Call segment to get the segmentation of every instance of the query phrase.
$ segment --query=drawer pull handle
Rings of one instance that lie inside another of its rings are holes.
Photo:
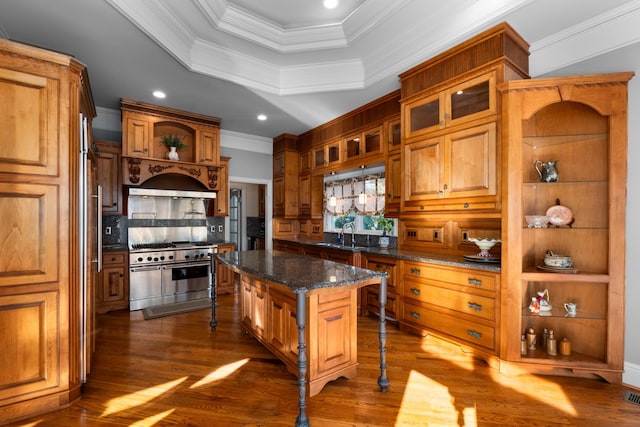
[[[421,293],[419,289],[415,288],[411,288],[410,291],[413,294],[419,296]]]
[[[411,268],[411,273],[416,275],[420,275],[420,269],[416,268]]]
[[[474,285],[478,286],[482,286],[482,280],[472,278],[468,278],[468,283]]]
[[[469,308],[477,311],[481,311],[482,309],[482,305],[471,302],[468,302],[468,306]]]
[[[480,332],[473,330],[469,330],[471,329],[467,330],[467,334],[477,339],[481,339],[482,338],[482,334]]]
[[[419,318],[421,317],[419,313],[415,312],[411,311],[413,312],[410,312],[410,315],[415,318],[417,319],[421,319]]]

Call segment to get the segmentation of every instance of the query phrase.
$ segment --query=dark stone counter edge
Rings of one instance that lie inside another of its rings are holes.
[[[253,251],[233,252],[221,254],[216,254],[216,258],[226,265],[237,271],[251,275],[287,287],[294,293],[302,293],[311,291],[315,289],[334,288],[354,285],[379,278],[388,277],[387,273],[355,267],[336,262],[318,258],[272,250],[265,251]],[[266,257],[276,255],[278,259],[287,260],[300,260],[307,268],[311,265],[321,269],[326,274],[331,268],[336,275],[336,280],[330,280],[325,277],[318,279],[312,279],[308,276],[302,276],[298,274],[288,277],[281,274],[269,274],[250,265],[241,263],[238,259],[241,255],[256,257],[263,255]]]
[[[352,248],[347,245],[343,247],[338,245],[324,246],[317,245],[321,241],[298,239],[295,240],[274,238],[273,240],[285,243],[294,243],[312,247],[318,247],[336,250],[340,250],[385,256],[398,259],[421,262],[486,271],[497,273],[501,273],[501,264],[497,263],[485,263],[466,261],[462,256],[442,254],[433,252],[424,252],[420,251],[404,250],[396,248],[382,249],[378,247]]]

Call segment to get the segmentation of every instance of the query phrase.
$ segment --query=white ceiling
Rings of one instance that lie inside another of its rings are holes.
[[[551,73],[602,54],[635,44],[640,38],[640,0],[392,0],[340,0],[339,8],[329,11],[317,0],[0,0],[0,36],[71,54],[88,66],[93,94],[100,115],[118,114],[120,98],[128,98],[219,117],[224,130],[271,138],[283,133],[299,134],[399,88],[398,74],[500,22],[506,21],[531,44],[531,76]],[[165,100],[156,100],[150,93],[160,88],[168,94]],[[260,112],[270,117],[265,123],[255,120]]]

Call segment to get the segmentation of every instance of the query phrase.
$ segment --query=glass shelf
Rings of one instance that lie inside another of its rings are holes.
[[[560,135],[538,136],[523,136],[523,143],[528,145],[534,148],[569,143],[579,143],[583,142],[586,143],[595,140],[600,140],[603,138],[608,138],[607,134],[594,133],[596,134],[574,134]]]
[[[575,316],[569,316],[563,307],[558,307],[546,312],[541,312],[536,314],[531,312],[527,306],[522,309],[522,316],[529,318],[537,317],[544,318],[555,318],[578,319],[602,320],[606,320],[606,315],[602,315],[593,313],[586,312],[578,310]]]

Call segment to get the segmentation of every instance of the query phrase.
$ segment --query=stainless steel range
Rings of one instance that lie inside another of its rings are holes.
[[[212,255],[217,252],[217,245],[210,245],[205,242],[173,242],[169,243],[135,244],[130,248],[129,266],[130,270],[130,310],[138,310],[147,307],[210,297],[212,281]]]
[[[216,245],[207,243],[207,227],[206,218],[207,202],[215,197],[215,193],[197,191],[130,188],[128,200],[128,232],[130,278],[130,310],[136,310],[148,307],[205,298],[209,298],[212,281],[212,255],[218,250]]]

